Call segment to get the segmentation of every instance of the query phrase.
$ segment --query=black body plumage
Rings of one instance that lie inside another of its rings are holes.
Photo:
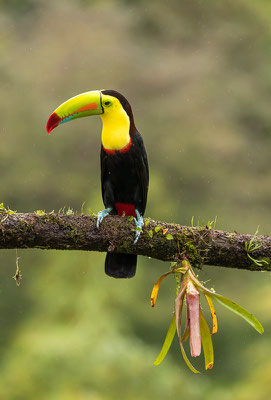
[[[101,162],[101,175],[102,195],[105,208],[113,208],[111,214],[118,214],[115,203],[123,203],[133,205],[139,212],[143,216],[146,207],[149,179],[149,174],[147,156],[142,138],[140,134],[136,129],[130,104],[122,95],[112,90],[107,90],[102,92],[118,98],[130,119],[130,131],[131,145],[126,152],[116,151],[111,154],[106,151],[102,145],[100,158]],[[137,255],[111,253],[107,253],[105,264],[105,273],[116,278],[129,278],[134,276],[136,271]]]

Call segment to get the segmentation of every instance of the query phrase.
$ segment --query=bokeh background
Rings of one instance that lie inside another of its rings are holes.
[[[93,89],[116,89],[125,95],[132,104],[138,129],[143,135],[149,158],[151,183],[146,217],[189,225],[194,215],[194,223],[212,220],[217,216],[216,228],[253,234],[258,227],[261,234],[271,234],[271,163],[270,155],[271,133],[271,2],[262,0],[168,0],[99,0],[0,0],[0,134],[1,202],[15,210],[28,212],[39,209],[56,211],[65,206],[87,213],[104,209],[101,199],[99,161],[101,122],[99,118],[81,119],[60,127],[49,137],[44,130],[48,117],[59,104],[76,94]],[[140,257],[136,279],[118,282],[104,275],[104,254],[32,250],[18,251],[24,281],[18,288],[12,278],[16,268],[16,251],[0,252],[0,400],[93,400],[165,398],[260,400],[271,397],[271,275],[265,273],[206,267],[199,273],[200,279],[253,312],[265,326],[265,333],[262,337],[241,319],[217,306],[219,333],[214,337],[215,357],[214,370],[194,376],[183,363],[177,341],[159,368],[152,365],[161,347],[171,316],[175,291],[174,278],[163,283],[155,309],[151,309],[149,299],[152,286],[160,274],[168,270],[169,264]],[[203,360],[195,360],[195,365],[203,370]]]

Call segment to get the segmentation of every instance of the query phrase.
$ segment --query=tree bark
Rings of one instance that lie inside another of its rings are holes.
[[[16,213],[0,212],[0,249],[31,248],[69,250],[84,250],[91,251],[132,253],[167,261],[176,261],[185,255],[190,261],[194,267],[200,267],[204,264],[225,267],[253,270],[271,271],[271,236],[256,236],[245,234],[231,233],[206,227],[191,227],[145,219],[145,226],[137,243],[133,244],[135,236],[135,224],[129,217],[109,216],[104,219],[98,230],[96,226],[97,217],[84,215],[62,215],[54,213]]]

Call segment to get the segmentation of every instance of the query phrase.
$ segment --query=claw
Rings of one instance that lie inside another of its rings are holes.
[[[136,236],[134,242],[133,242],[134,244],[137,243],[138,240],[142,231],[144,224],[143,218],[138,211],[139,210],[135,210],[136,216],[136,218],[134,218],[135,223],[137,228],[136,232]]]
[[[102,211],[98,212],[97,221],[97,227],[99,230],[99,227],[104,218],[108,215],[109,215],[112,210],[113,209],[109,207]]]

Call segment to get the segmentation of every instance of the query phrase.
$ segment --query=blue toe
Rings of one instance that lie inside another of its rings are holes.
[[[144,224],[143,218],[138,211],[139,210],[135,210],[136,214],[136,218],[134,218],[135,223],[137,228],[134,243],[135,244],[138,240],[142,231]]]
[[[108,215],[109,215],[112,210],[113,209],[109,207],[109,208],[106,209],[102,211],[98,212],[97,219],[97,227],[98,229],[100,225],[104,218]]]

